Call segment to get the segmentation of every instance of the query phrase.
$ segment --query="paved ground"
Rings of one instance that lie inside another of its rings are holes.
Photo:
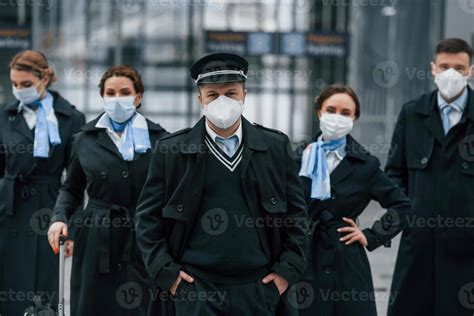
[[[399,236],[393,240],[391,249],[382,247],[369,254],[369,258],[371,265],[376,292],[378,315],[385,316],[390,292],[390,287],[392,276],[394,266],[399,243]],[[363,228],[370,226],[382,209],[377,203],[372,203],[359,219],[360,227]],[[68,280],[70,276],[71,259],[66,259],[66,266],[67,270],[66,277]],[[69,298],[69,286],[66,286],[66,298]],[[69,305],[67,300],[66,309],[66,315],[69,315]]]

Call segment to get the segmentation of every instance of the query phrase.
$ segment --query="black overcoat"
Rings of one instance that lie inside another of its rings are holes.
[[[146,266],[157,287],[157,299],[150,306],[149,315],[174,316],[174,303],[169,295],[169,289],[178,276],[180,268],[180,260],[200,209],[200,203],[205,183],[207,147],[204,142],[205,118],[203,118],[191,129],[187,129],[163,138],[154,150],[149,173],[137,210],[137,233],[138,243],[143,253]],[[307,241],[305,226],[307,219],[306,205],[298,177],[292,150],[287,136],[280,132],[252,124],[243,118],[243,131],[244,153],[241,164],[242,172],[242,184],[251,214],[254,220],[269,218],[274,225],[256,225],[259,238],[269,262],[269,268],[283,276],[290,284],[294,284],[301,276],[304,270],[306,261]],[[292,291],[288,291],[279,307],[279,315],[297,315],[296,303],[291,300]],[[275,219],[286,220],[286,224],[277,224]]]
[[[371,271],[365,248],[358,242],[348,245],[338,240],[347,234],[337,232],[337,228],[349,226],[341,217],[352,218],[355,222],[372,200],[377,201],[388,212],[381,212],[379,216],[374,216],[374,225],[370,228],[361,228],[368,241],[367,250],[372,251],[382,245],[389,247],[391,238],[397,235],[406,224],[405,219],[411,211],[411,204],[401,189],[389,179],[381,169],[378,159],[370,154],[348,134],[346,148],[346,156],[330,174],[331,198],[323,201],[311,198],[311,178],[300,177],[308,205],[308,212],[312,221],[309,263],[299,288],[300,315],[308,315],[343,316],[347,315],[366,316],[376,316],[376,304]],[[301,166],[301,157],[304,145],[296,152],[298,165]]]
[[[143,154],[135,153],[133,161],[125,161],[104,128],[95,128],[99,117],[85,125],[74,137],[72,155],[68,168],[68,174],[65,182],[61,188],[54,210],[52,221],[62,221],[67,222],[84,199],[84,191],[87,191],[88,203],[70,222],[76,228],[71,278],[71,315],[76,316],[103,314],[108,315],[145,315],[151,291],[150,287],[151,281],[144,267],[142,257],[136,245],[133,220],[136,203],[147,175],[148,167],[152,154],[152,149]],[[168,134],[160,125],[147,121],[151,144]]]
[[[392,316],[431,315],[472,315],[474,307],[473,283],[474,279],[474,113],[474,95],[472,89],[468,88],[468,100],[460,123],[451,128],[448,134],[444,135],[437,99],[437,90],[425,95],[404,105],[398,118],[392,141],[391,152],[386,167],[387,174],[402,188],[406,191],[413,204],[414,213],[409,226],[402,236],[391,291],[394,298],[389,307],[388,315]]]
[[[58,276],[58,257],[52,252],[47,240],[47,232],[52,209],[57,197],[61,179],[71,153],[71,140],[74,133],[78,132],[85,121],[85,117],[55,91],[50,91],[54,99],[53,107],[58,121],[61,145],[52,147],[49,158],[33,158],[34,130],[30,130],[21,112],[18,113],[18,101],[7,104],[0,111],[0,268],[0,288],[13,294],[9,299],[0,301],[0,315],[22,315],[27,306],[33,305],[31,299],[33,294],[44,294],[49,297],[54,296],[54,304],[57,298]]]

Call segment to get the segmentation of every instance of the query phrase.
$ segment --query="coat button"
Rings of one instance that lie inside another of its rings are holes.
[[[14,121],[15,120],[15,116],[9,116],[9,121]]]
[[[330,268],[328,267],[326,267],[324,271],[325,274],[330,274],[331,272]]]
[[[425,165],[428,161],[428,158],[424,157],[421,159],[421,164]]]
[[[106,179],[107,178],[107,174],[105,172],[101,172],[101,179]]]
[[[276,205],[278,202],[278,200],[276,198],[272,197],[270,201],[272,205]]]
[[[179,212],[183,212],[184,208],[183,205],[178,205],[177,208],[178,213]]]
[[[123,178],[128,178],[129,174],[128,171],[123,171],[122,174]]]
[[[120,271],[122,270],[122,266],[119,262],[119,264],[117,264],[117,270]]]
[[[468,169],[469,168],[469,164],[466,162],[465,161],[462,165],[462,166],[464,169]]]

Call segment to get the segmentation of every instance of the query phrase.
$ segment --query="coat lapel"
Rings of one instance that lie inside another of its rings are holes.
[[[22,134],[26,137],[32,142],[34,142],[34,131],[30,130],[21,112],[19,114],[18,109],[19,103],[20,102],[16,101],[8,104],[3,108],[4,111],[8,113],[8,117],[10,122],[11,122],[11,127]]]
[[[468,93],[468,97],[466,107],[461,120],[460,124],[464,123],[467,119],[468,119],[474,122],[474,98],[473,91],[469,86],[467,87]]]
[[[117,147],[107,134],[105,130],[102,130],[97,133],[97,138],[96,140],[97,144],[120,157],[120,159],[124,159],[123,158],[119,151]]]
[[[31,142],[34,142],[34,129],[30,130],[22,114],[23,113],[19,113],[15,116],[12,116],[16,119],[12,122],[12,127],[28,138]]]
[[[331,187],[333,187],[347,177],[352,171],[352,165],[350,161],[346,158],[344,158],[337,166],[330,175],[330,179]]]
[[[444,132],[440,115],[438,108],[437,97],[437,90],[432,93],[425,96],[420,105],[415,111],[422,117],[423,122],[425,126],[433,137],[438,140],[439,143],[443,144],[446,138]]]
[[[189,210],[184,239],[184,244],[186,244],[192,233],[200,208],[201,202],[204,192],[206,169],[206,163],[207,147],[204,142],[205,124],[205,119],[203,116],[188,133],[180,145],[180,152],[184,155],[188,155],[188,162],[189,166],[182,181],[186,183],[184,192],[188,192],[185,201],[185,209]],[[185,247],[180,247],[181,251],[179,255],[181,257]]]
[[[261,191],[260,188],[268,186],[270,181],[265,166],[268,162],[266,152],[268,149],[261,133],[256,127],[243,117],[242,118],[242,123],[244,147],[244,151],[241,166],[241,177],[242,187],[249,210],[253,218],[256,219],[262,216],[260,209],[261,205],[261,201],[257,200],[256,192]],[[256,229],[256,230],[263,249],[269,259],[271,255],[269,249],[270,242],[265,230],[260,224]],[[249,181],[251,171],[257,182],[257,188],[251,185],[256,182]]]
[[[446,138],[445,136],[444,129],[442,125],[440,114],[438,111],[433,110],[424,120],[424,123],[426,127],[430,132],[438,141],[440,144],[444,143]]]
[[[17,101],[9,104],[5,106],[4,110],[9,112],[9,117],[12,122],[12,127],[14,128],[26,137],[32,142],[34,142],[34,129],[30,130],[24,118],[22,113],[18,111],[19,102]],[[68,104],[57,92],[53,91],[49,91],[53,96],[54,101],[53,106],[56,115],[63,115],[67,117],[72,116],[72,108]]]
[[[248,167],[254,152],[262,152],[267,151],[267,147],[263,138],[260,131],[246,119],[242,116],[242,125],[244,146],[244,150],[241,168],[242,176],[242,180],[245,181],[246,176]]]
[[[366,160],[368,156],[368,152],[349,134],[347,137],[346,151],[346,155],[344,158],[333,171],[330,175],[331,188],[332,186],[333,190],[335,186],[346,178],[351,174],[354,169],[354,160]]]
[[[96,125],[100,118],[102,117],[103,113],[95,119],[85,125],[80,129],[83,131],[92,131],[97,132],[97,138],[96,142],[102,147],[111,152],[115,154],[122,159],[123,158],[119,151],[117,147],[107,134],[104,128],[97,128]],[[150,133],[153,131],[163,131],[164,129],[159,125],[147,120],[148,129]],[[135,152],[133,160],[134,161],[138,160],[143,154]],[[65,113],[62,114],[66,115]]]

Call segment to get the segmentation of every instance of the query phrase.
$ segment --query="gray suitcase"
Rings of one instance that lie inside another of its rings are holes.
[[[34,305],[27,308],[24,313],[24,316],[65,316],[64,309],[64,300],[65,260],[65,243],[66,239],[64,236],[60,236],[59,245],[60,245],[59,260],[59,286],[58,305],[56,310],[49,304],[44,304],[40,296],[38,296],[33,299]]]

